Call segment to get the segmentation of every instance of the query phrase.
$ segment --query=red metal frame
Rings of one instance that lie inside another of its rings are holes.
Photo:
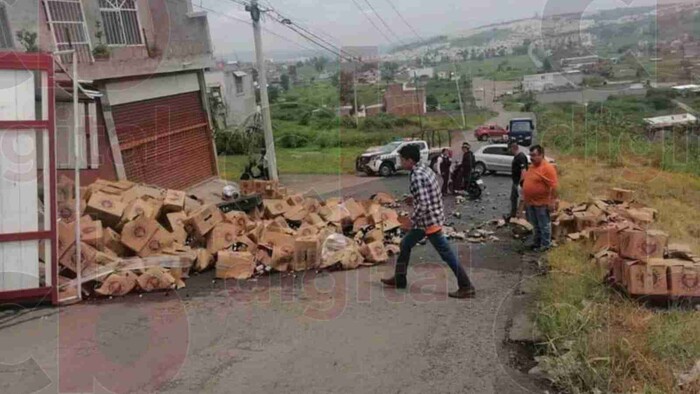
[[[8,291],[0,291],[0,301],[15,301],[42,300],[50,295],[51,301],[56,306],[58,302],[58,274],[57,235],[56,224],[57,220],[56,197],[55,131],[54,60],[50,54],[40,53],[0,52],[0,69],[11,70],[33,70],[46,72],[47,80],[48,120],[30,121],[0,121],[0,129],[11,130],[17,130],[36,129],[48,133],[49,147],[49,180],[51,201],[50,214],[50,229],[44,231],[4,234],[0,234],[0,243],[30,240],[50,240],[51,258],[52,285],[39,288]]]

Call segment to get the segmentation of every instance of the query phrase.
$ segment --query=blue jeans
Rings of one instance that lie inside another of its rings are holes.
[[[427,236],[428,239],[445,263],[447,263],[457,278],[459,288],[471,288],[472,286],[468,276],[455,255],[442,231]],[[422,229],[413,228],[404,237],[401,242],[399,255],[396,263],[395,274],[397,281],[405,281],[412,248],[426,236],[425,231]]]
[[[551,246],[551,222],[549,210],[547,206],[528,206],[526,208],[526,212],[527,220],[531,223],[534,228],[534,246],[548,248]]]

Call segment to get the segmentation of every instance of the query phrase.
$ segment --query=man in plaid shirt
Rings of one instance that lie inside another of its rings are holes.
[[[452,298],[470,298],[475,296],[475,290],[442,231],[444,215],[441,190],[436,176],[426,165],[420,162],[420,151],[416,145],[406,145],[399,152],[402,167],[411,171],[410,178],[410,188],[414,210],[411,219],[412,225],[401,226],[408,232],[401,241],[400,250],[395,269],[395,275],[391,278],[381,280],[385,285],[398,288],[405,288],[407,284],[407,270],[412,248],[426,236],[441,257],[444,262],[448,264],[457,278],[459,289],[448,294]]]

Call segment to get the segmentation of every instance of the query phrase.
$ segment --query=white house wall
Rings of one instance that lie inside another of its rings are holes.
[[[13,233],[38,231],[38,211],[39,205],[37,177],[37,149],[36,132],[32,130],[0,130],[0,233],[6,234]],[[20,241],[17,242],[0,243],[0,290],[4,291],[25,289],[39,287],[39,241]],[[23,70],[0,70],[0,119],[9,121],[18,120],[35,120],[35,85],[33,72]]]

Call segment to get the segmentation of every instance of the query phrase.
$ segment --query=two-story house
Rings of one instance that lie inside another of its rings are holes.
[[[208,109],[204,70],[213,65],[212,49],[206,13],[193,11],[191,0],[22,0],[0,8],[0,50],[53,52],[74,49],[78,57],[78,78],[84,89],[96,93],[80,97],[81,137],[79,147],[82,159],[79,165],[83,182],[89,182],[99,177],[106,179],[125,179],[174,188],[184,188],[218,175]],[[70,89],[60,87],[70,85],[72,70],[71,55],[56,56],[57,69],[56,118],[56,148],[58,173],[70,176],[75,168],[73,145],[73,112]],[[30,49],[32,43],[18,37],[18,31],[24,37],[37,34],[36,48]]]
[[[235,62],[218,63],[216,68],[206,72],[205,77],[211,103],[212,115],[219,128],[244,125],[257,111],[256,99],[252,68],[247,68]]]

